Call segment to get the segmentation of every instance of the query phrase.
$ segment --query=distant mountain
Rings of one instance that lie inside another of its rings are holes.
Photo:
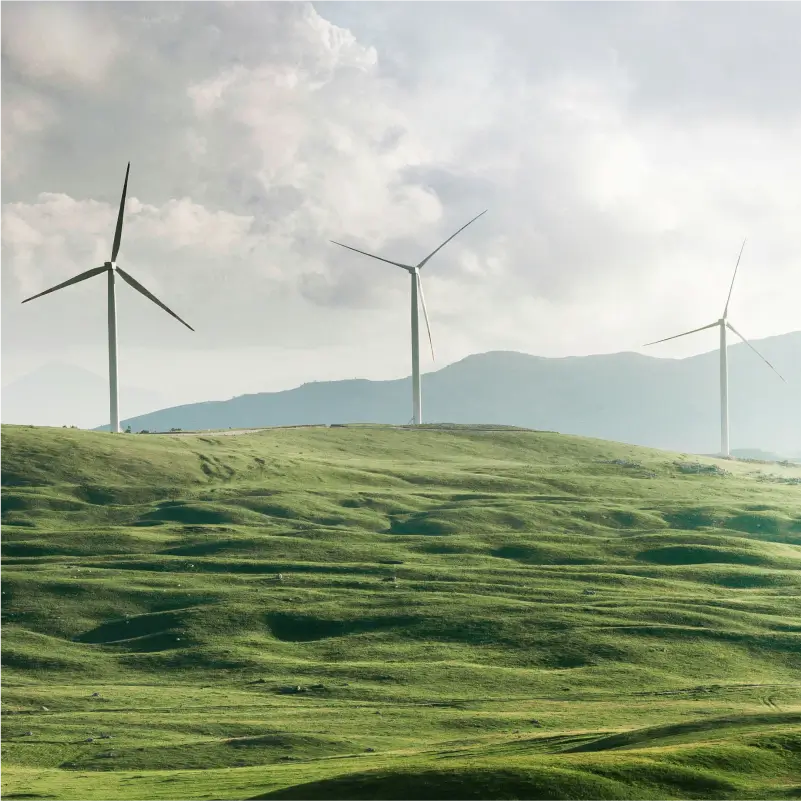
[[[801,462],[801,458],[777,454],[772,452],[766,451],[756,448],[743,448],[739,449],[732,449],[731,455],[739,459],[743,459],[772,462],[777,461],[782,461]]]
[[[545,358],[514,352],[492,352],[479,354],[423,376],[423,411],[426,422],[489,423],[525,426],[682,451],[715,453],[719,447],[719,380],[717,351],[679,360],[658,358],[631,353],[562,358]],[[245,395],[225,401],[213,401],[170,408],[126,420],[133,430],[210,429],[333,423],[407,423],[411,415],[411,390],[409,378],[392,381],[354,380],[310,383],[288,391]],[[801,452],[801,331],[757,341],[756,345],[786,378],[786,385],[742,343],[730,347],[730,411],[732,447],[756,448],[782,455],[795,455]]]
[[[57,362],[53,362],[3,386],[0,401],[2,422],[6,424],[24,424],[53,426],[74,425],[80,428],[95,425],[97,421],[108,417],[108,379],[82,368]],[[139,413],[158,408],[164,401],[163,397],[154,392],[124,386],[119,389],[122,411]]]

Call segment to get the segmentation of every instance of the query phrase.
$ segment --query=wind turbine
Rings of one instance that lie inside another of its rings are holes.
[[[135,289],[191,330],[195,330],[131,276],[115,263],[120,247],[125,203],[130,165],[129,161],[126,171],[110,261],[99,267],[93,268],[23,301],[24,303],[93,277],[104,272],[108,275],[108,337],[110,400],[110,419],[111,431],[119,434],[120,428],[118,397],[117,338],[115,281],[115,275],[119,274],[122,279]]]
[[[412,360],[413,418],[413,423],[418,426],[422,421],[422,409],[419,340],[418,307],[418,295],[425,319],[428,332],[433,360],[435,358],[429,320],[424,297],[420,271],[432,257],[456,236],[486,212],[485,210],[468,222],[441,244],[420,262],[414,266],[388,260],[383,258],[332,240],[332,243],[372,258],[405,269],[411,276],[411,326]]]
[[[729,437],[728,388],[727,329],[732,331],[753,351],[786,383],[785,379],[780,375],[776,369],[743,335],[738,332],[728,320],[727,315],[737,271],[746,241],[744,240],[736,264],[725,307],[721,318],[714,322],[699,328],[660,340],[645,344],[648,346],[657,344],[711,328],[719,327],[720,337],[720,399],[721,421],[721,456],[730,457]]]

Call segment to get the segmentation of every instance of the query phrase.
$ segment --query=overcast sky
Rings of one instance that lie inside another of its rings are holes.
[[[2,6],[2,360],[3,385],[55,360],[107,375],[105,280],[102,276],[22,306],[20,300],[108,259],[126,162],[133,162],[119,263],[197,329],[193,334],[124,284],[118,287],[120,384],[158,394],[166,405],[288,388],[310,380],[398,377],[410,373],[408,275],[330,244],[333,238],[396,260],[418,261],[477,212],[490,210],[426,265],[423,276],[438,362],[423,354],[425,372],[477,352],[507,348],[550,357],[634,350],[675,358],[715,348],[715,330],[643,351],[642,343],[711,322],[721,314],[741,240],[749,236],[729,312],[739,331],[754,339],[801,329],[801,46],[801,3],[206,2],[198,3],[4,2]],[[121,397],[122,416],[148,410],[130,407]]]

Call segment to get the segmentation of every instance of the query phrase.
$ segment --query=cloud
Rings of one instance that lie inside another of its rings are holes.
[[[35,2],[31,3],[3,3],[2,49],[3,58],[23,78],[58,84],[80,83],[86,85],[100,84],[105,81],[108,71],[121,49],[122,41],[113,26],[104,16],[101,4],[92,3]]]
[[[12,88],[7,92],[4,86],[2,117],[2,158],[4,179],[18,179],[23,176],[34,155],[32,151],[44,132],[56,122],[57,116],[51,104],[43,97],[33,92],[19,92]]]
[[[768,335],[797,327],[798,267],[797,221],[801,215],[801,108],[794,76],[801,73],[801,53],[791,39],[801,14],[794,4],[614,4],[209,3],[64,4],[59,32],[20,3],[4,13],[3,92],[3,293],[4,331],[26,343],[48,313],[17,305],[20,299],[107,258],[125,162],[133,161],[121,262],[199,328],[196,338],[175,339],[175,347],[229,349],[266,343],[290,353],[315,346],[335,348],[343,374],[358,375],[365,350],[408,340],[408,278],[401,271],[330,244],[331,238],[398,261],[417,261],[484,208],[490,211],[445,248],[424,270],[426,297],[438,352],[444,359],[505,346],[553,356],[629,348],[719,315],[742,237],[750,236],[732,304],[747,335]],[[153,316],[139,333],[142,348],[157,346],[172,323]],[[95,341],[92,318],[69,329],[76,346]],[[20,44],[41,37],[54,45],[40,64]],[[666,355],[704,346],[680,341],[659,352]],[[399,346],[395,374],[406,370],[408,360]],[[88,43],[103,33],[105,44],[94,52]],[[391,369],[376,356],[369,370]]]
[[[77,200],[64,194],[42,193],[34,204],[14,203],[5,205],[2,220],[2,238],[8,272],[16,280],[21,294],[33,294],[89,268],[103,264],[109,257],[117,213],[115,206],[90,200]],[[126,253],[139,254],[139,263],[147,272],[149,265],[169,263],[176,253],[193,264],[209,268],[209,262],[222,258],[230,259],[240,257],[251,246],[247,235],[253,219],[221,211],[210,211],[186,198],[169,202],[160,207],[144,204],[134,196],[128,199],[120,263],[126,263]]]
[[[299,53],[293,51],[267,65],[253,67],[235,66],[186,89],[195,111],[194,138],[203,141],[203,159],[226,164],[229,183],[236,183],[267,205],[273,196],[290,188],[303,200],[282,210],[273,208],[276,228],[290,228],[298,238],[352,231],[377,245],[389,238],[411,235],[420,226],[436,221],[441,213],[438,199],[425,188],[406,178],[408,166],[427,162],[431,155],[411,131],[409,121],[381,91],[386,88],[376,76],[376,52],[358,45],[349,33],[336,29],[308,8],[293,23]]]
[[[202,253],[207,257],[221,257],[232,254],[238,249],[246,250],[249,244],[248,234],[253,221],[252,217],[232,214],[225,211],[211,211],[187,198],[172,200],[160,207],[143,204],[133,198],[129,207],[131,236],[137,240],[145,240],[154,247],[168,251],[186,249]]]

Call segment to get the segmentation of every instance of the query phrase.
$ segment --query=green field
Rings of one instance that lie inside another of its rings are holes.
[[[240,435],[122,435],[4,426],[2,435],[3,531],[2,614],[2,798],[129,799],[373,798],[378,799],[801,799],[801,467],[706,459],[545,432],[371,427],[276,429]]]

